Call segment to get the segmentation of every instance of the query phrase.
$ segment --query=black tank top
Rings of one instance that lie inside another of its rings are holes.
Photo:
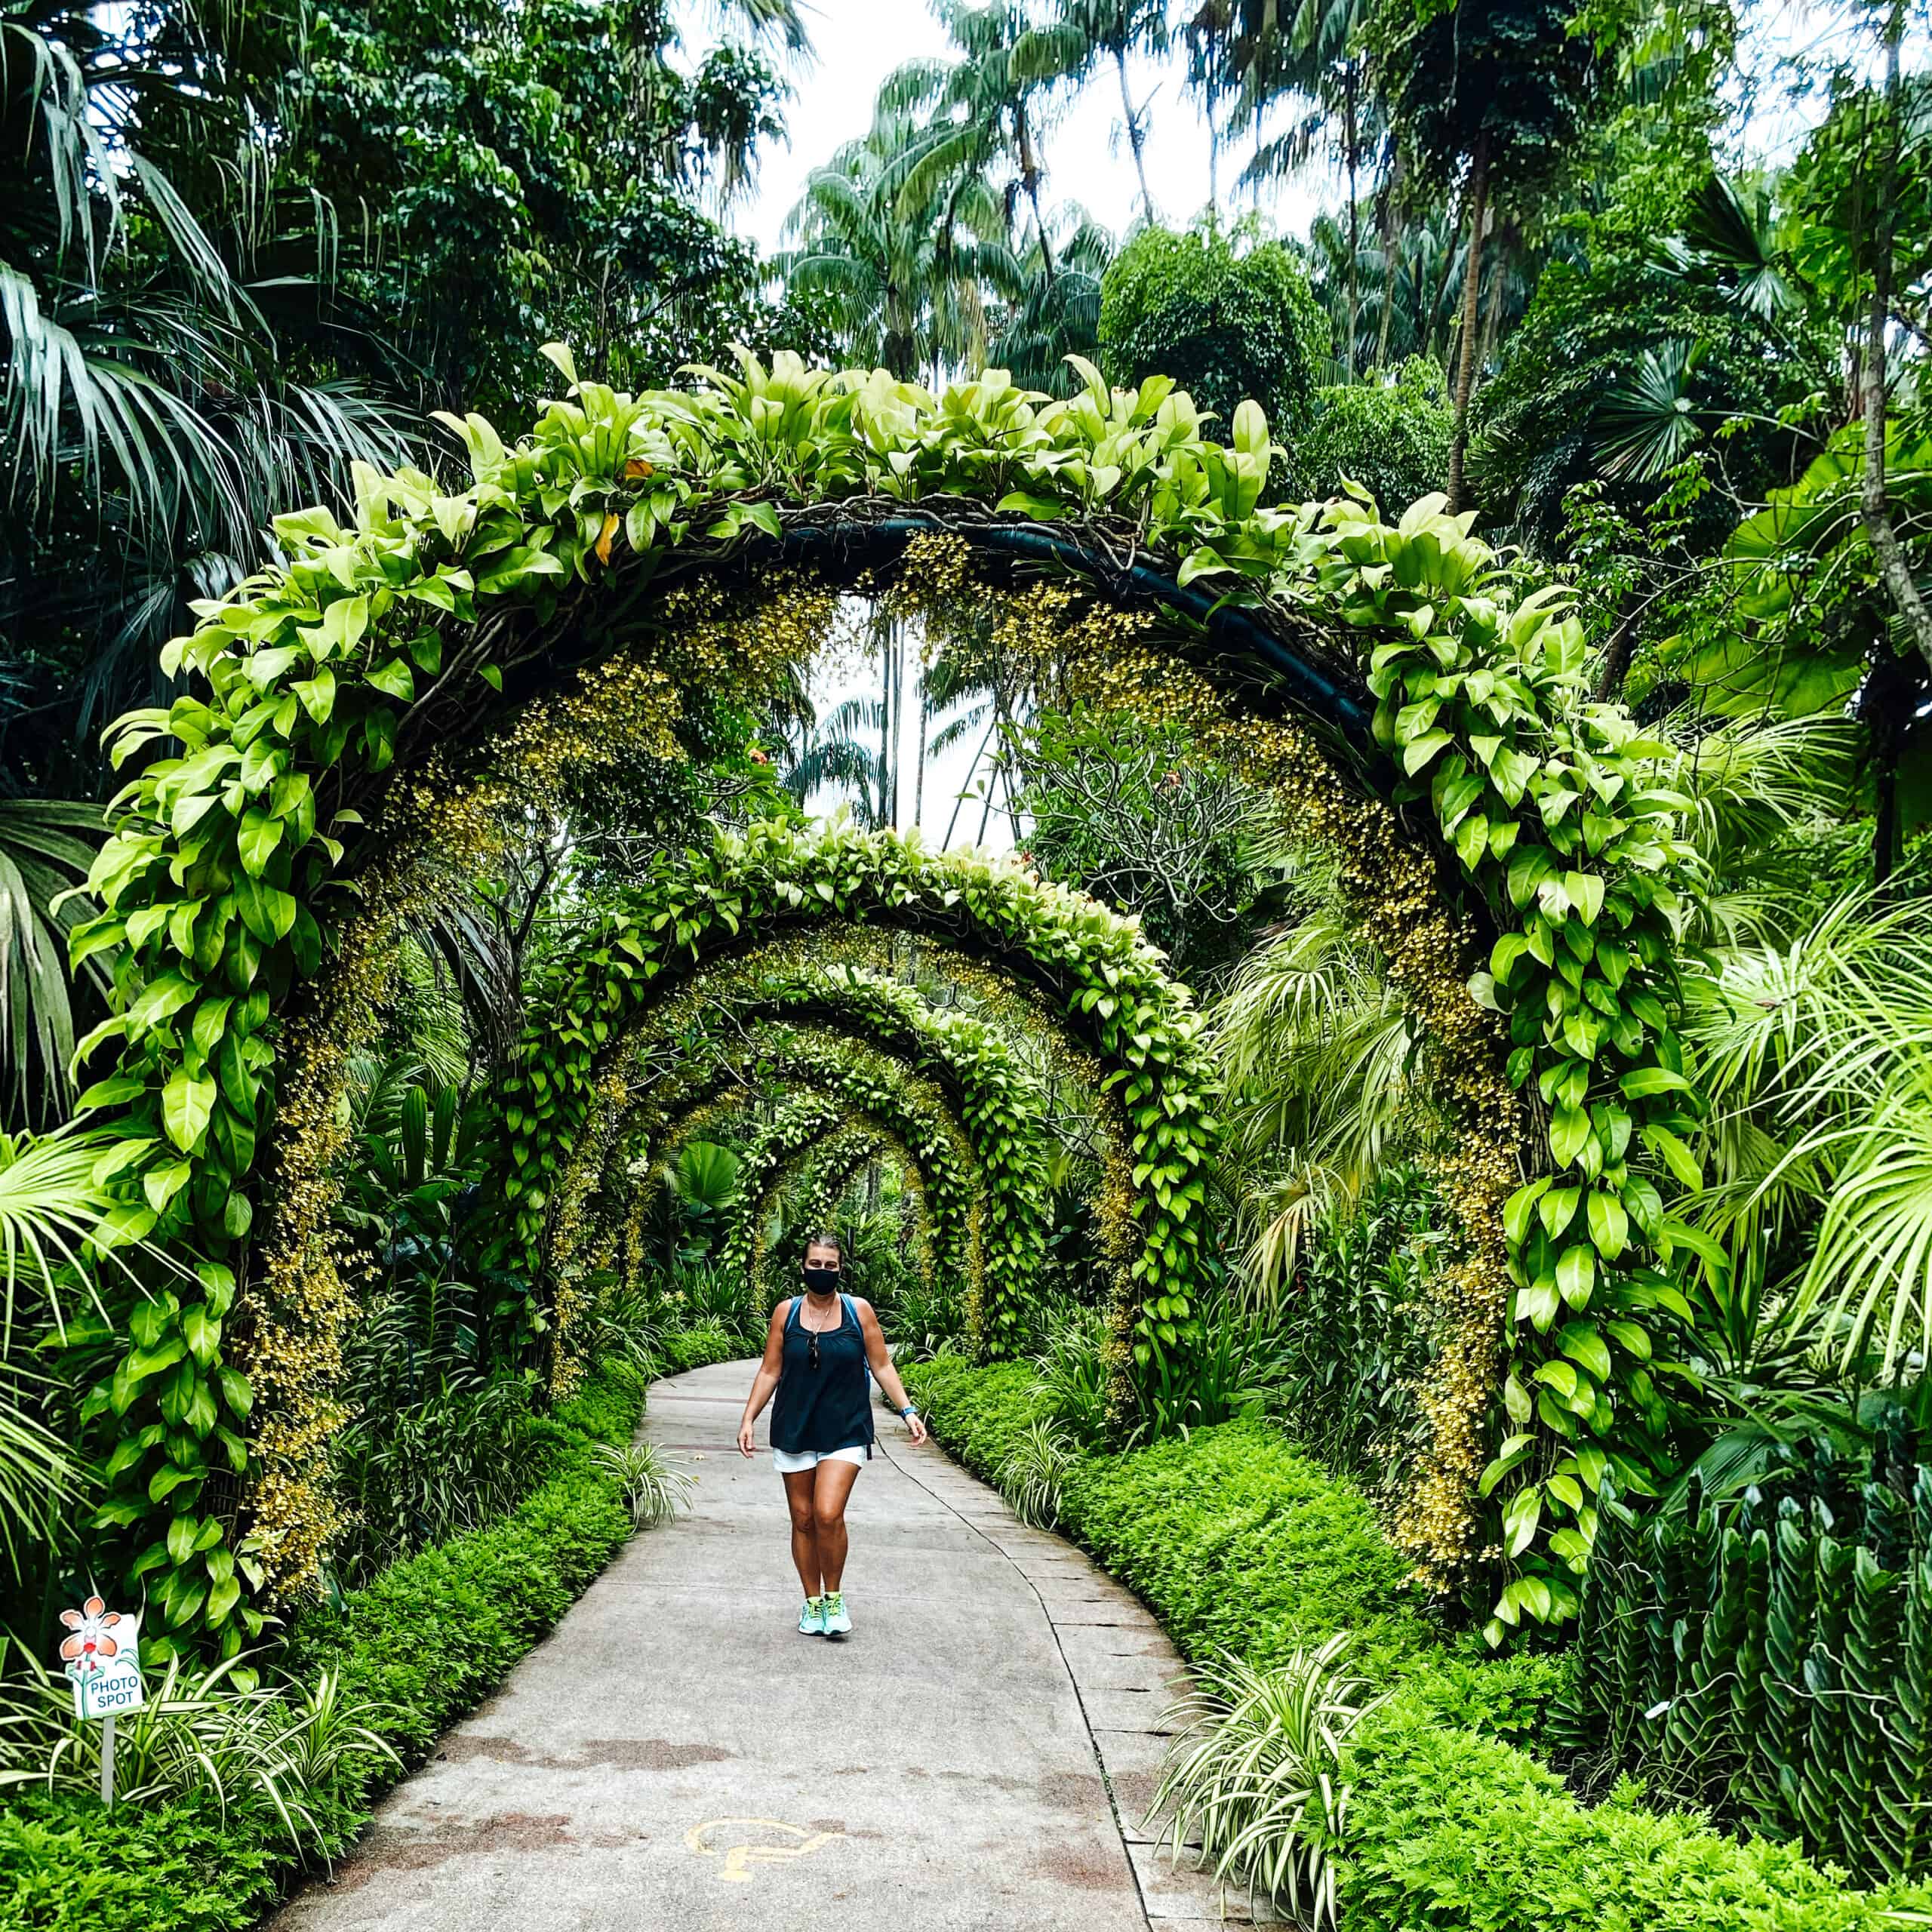
[[[770,1439],[774,1449],[789,1454],[864,1446],[869,1457],[874,1434],[867,1383],[866,1343],[860,1321],[850,1297],[841,1294],[841,1321],[834,1330],[815,1333],[803,1327],[799,1318],[804,1297],[793,1297],[783,1331],[781,1375],[773,1407]],[[812,1343],[817,1341],[817,1366],[811,1365]]]

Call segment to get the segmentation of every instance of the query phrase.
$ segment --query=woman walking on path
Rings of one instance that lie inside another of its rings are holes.
[[[737,1442],[746,1457],[755,1454],[754,1423],[776,1390],[771,1430],[774,1461],[784,1481],[791,1518],[791,1548],[805,1597],[798,1626],[800,1633],[840,1639],[852,1628],[841,1586],[848,1544],[844,1512],[858,1472],[871,1455],[874,1436],[866,1377],[867,1364],[909,1429],[915,1445],[926,1439],[924,1425],[906,1395],[870,1303],[841,1294],[843,1255],[835,1237],[820,1234],[808,1242],[804,1259],[804,1295],[788,1298],[771,1315],[764,1355],[743,1411]]]

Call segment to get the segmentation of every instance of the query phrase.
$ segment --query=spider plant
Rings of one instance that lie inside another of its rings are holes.
[[[1361,1702],[1364,1683],[1343,1668],[1350,1638],[1340,1632],[1315,1649],[1298,1649],[1284,1664],[1262,1670],[1230,1656],[1198,1669],[1196,1685],[1168,1713],[1187,1727],[1170,1747],[1148,1818],[1169,1811],[1162,1835],[1174,1861],[1191,1844],[1197,1869],[1212,1861],[1217,1877],[1245,1876],[1251,1892],[1276,1901],[1315,1932],[1337,1924],[1335,1850],[1343,1843],[1349,1789],[1339,1778],[1341,1755],[1349,1733],[1378,1700]]]
[[[695,1479],[656,1444],[645,1441],[624,1445],[599,1445],[595,1453],[596,1463],[620,1480],[635,1526],[641,1529],[654,1527],[689,1506]]]
[[[1103,1310],[1075,1306],[1050,1329],[1043,1349],[1035,1359],[1038,1377],[1034,1386],[1051,1422],[1068,1431],[1077,1441],[1090,1446],[1099,1444],[1106,1433],[1108,1372],[1106,1359],[1110,1330]]]
[[[1079,1451],[1054,1423],[1037,1420],[1023,1430],[1001,1463],[997,1473],[995,1486],[1020,1520],[1029,1526],[1048,1531],[1055,1527],[1059,1520],[1064,1482],[1081,1460]]]
[[[398,1755],[373,1727],[380,1707],[344,1697],[339,1675],[324,1671],[315,1682],[260,1687],[239,1657],[205,1671],[174,1658],[148,1685],[145,1707],[119,1719],[115,1759],[121,1801],[137,1805],[196,1793],[209,1795],[224,1813],[235,1805],[259,1805],[279,1821],[282,1836],[298,1850],[328,1850],[328,1823],[312,1801],[331,1797],[371,1761],[399,1767]],[[100,1727],[75,1718],[69,1686],[17,1642],[18,1667],[0,1684],[0,1786],[34,1784],[85,1790],[99,1777]]]

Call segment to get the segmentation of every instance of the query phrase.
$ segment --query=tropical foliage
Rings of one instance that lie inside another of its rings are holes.
[[[688,1473],[630,1439],[641,1377],[755,1352],[810,1234],[830,1229],[947,1438],[1029,1523],[1076,1537],[1153,1605],[1200,1672],[1161,1785],[1172,1844],[1312,1924],[1874,1927],[1924,1912],[1932,1183],[1928,955],[1932,443],[1924,389],[1932,252],[1924,23],[1903,7],[1852,7],[1770,74],[1753,9],[1507,0],[938,4],[943,51],[896,67],[804,186],[770,263],[729,231],[810,51],[785,0],[686,14],[635,4],[262,13],[167,1],[131,12],[47,6],[0,20],[0,115],[20,178],[0,217],[8,481],[0,517],[0,1617],[26,1647],[0,1680],[0,1841],[57,1875],[47,1898],[171,1925],[220,1869],[238,1927],[488,1676],[443,1694],[408,1660],[432,1574],[460,1578],[499,1669],[626,1534],[678,1512]],[[166,1694],[129,1746],[149,1821],[124,1856],[82,1817],[97,1767],[36,1660],[63,1592],[88,1576],[135,1603]],[[1071,116],[1118,112],[1121,232],[1067,200]],[[1164,158],[1185,89],[1207,120],[1209,205],[1190,220]],[[1290,237],[1222,205],[1223,168],[1263,205],[1297,182],[1322,204]]]

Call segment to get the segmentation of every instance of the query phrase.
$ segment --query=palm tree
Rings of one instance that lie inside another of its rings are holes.
[[[75,889],[88,876],[96,848],[86,835],[102,833],[102,811],[95,806],[47,800],[0,798],[0,1078],[11,1078],[10,1106],[25,1118],[55,1119],[64,1112],[73,1095],[69,1071],[76,1038],[68,967],[68,943],[71,931],[94,909]],[[82,969],[105,994],[108,979],[97,958]]]
[[[109,1217],[126,1215],[99,1172],[105,1147],[101,1138],[65,1131],[40,1137],[0,1135],[0,1278],[4,1280],[4,1306],[0,1306],[0,1536],[17,1577],[32,1556],[43,1561],[60,1506],[79,1488],[82,1478],[63,1443],[46,1425],[40,1379],[20,1366],[20,1353],[49,1333],[67,1336],[86,1311],[76,1303],[91,1300],[93,1254],[143,1232],[138,1226],[114,1224]]]
[[[905,151],[900,211],[907,216],[943,203],[950,186],[969,179],[991,183],[1008,165],[1015,171],[1012,188],[1026,199],[1032,216],[1031,243],[1039,250],[1048,281],[1057,272],[1040,195],[1044,172],[1040,143],[1044,97],[1061,75],[1050,61],[1038,72],[1026,54],[1034,40],[1021,8],[1009,0],[972,5],[965,0],[937,0],[935,10],[962,57],[957,60],[928,60],[906,64],[887,78],[878,98],[881,110],[925,115],[921,133]],[[1011,241],[1011,194],[1006,235]]]
[[[712,1251],[729,1214],[743,1201],[740,1156],[732,1149],[719,1143],[694,1140],[685,1144],[675,1161],[666,1163],[663,1174],[667,1189],[681,1210],[685,1233],[693,1238],[700,1256]]]
[[[1043,82],[1063,79],[1083,84],[1103,63],[1112,65],[1118,85],[1124,128],[1135,168],[1143,220],[1150,223],[1157,219],[1146,171],[1145,154],[1149,102],[1134,103],[1130,82],[1129,59],[1135,52],[1164,53],[1171,42],[1165,0],[1056,0],[1054,18],[1041,28],[1023,35],[1014,51],[1014,67],[1030,79]]]
[[[782,782],[785,789],[803,806],[821,788],[838,786],[851,790],[854,815],[863,826],[875,829],[885,824],[886,777],[883,742],[885,708],[878,700],[854,697],[838,705],[823,719],[804,726]],[[882,745],[877,749],[863,740],[864,733],[880,733]]]
[[[828,298],[850,354],[936,385],[946,368],[983,361],[987,340],[985,291],[989,285],[1009,289],[1017,282],[1017,268],[1005,242],[1005,214],[998,195],[982,175],[962,172],[933,205],[908,209],[904,183],[926,131],[908,115],[888,113],[808,177],[805,192],[786,224],[796,244],[774,258],[774,266],[791,289]]]
[[[1303,1237],[1336,1206],[1352,1201],[1379,1164],[1414,1149],[1429,1118],[1415,1068],[1420,1037],[1372,950],[1363,943],[1349,920],[1331,863],[1318,862],[1297,866],[1298,917],[1262,939],[1209,1012],[1210,1038],[1222,1076],[1230,1127],[1221,1179],[1238,1203],[1247,1239],[1242,1278],[1266,1304],[1275,1302],[1293,1274]]]
[[[15,185],[0,202],[0,346],[7,367],[0,428],[11,454],[0,507],[0,549],[8,558],[0,635],[84,638],[89,653],[50,709],[69,713],[77,734],[153,689],[158,645],[189,626],[188,601],[217,595],[266,558],[264,531],[271,515],[291,502],[341,501],[352,460],[392,466],[408,453],[409,416],[371,388],[351,380],[300,380],[289,331],[321,327],[325,277],[248,280],[242,264],[274,252],[279,238],[258,232],[275,198],[241,195],[214,222],[198,214],[171,177],[174,167],[205,178],[232,132],[207,85],[219,55],[192,7],[174,21],[164,50],[145,14],[42,0],[0,23],[0,138]],[[245,149],[235,164],[243,179],[260,174],[260,153]],[[35,749],[50,743],[42,716]]]
[[[1252,189],[1305,168],[1318,154],[1340,164],[1346,180],[1346,249],[1340,252],[1344,269],[1343,364],[1349,380],[1358,372],[1358,329],[1361,309],[1361,174],[1365,165],[1388,158],[1386,131],[1371,88],[1362,35],[1374,9],[1372,0],[1301,0],[1289,11],[1270,0],[1231,0],[1206,17],[1203,38],[1219,57],[1212,69],[1212,87],[1235,100],[1229,131],[1254,133],[1257,146],[1240,183]],[[1282,99],[1306,105],[1284,131],[1263,140],[1260,131]]]
[[[1069,235],[1050,252],[1042,245],[1023,255],[1020,265],[1024,279],[1017,297],[1005,306],[992,353],[995,364],[1008,370],[1017,383],[1057,395],[1071,395],[1080,380],[1066,358],[1076,354],[1092,361],[1097,357],[1101,280],[1116,251],[1111,232],[1082,216]]]

